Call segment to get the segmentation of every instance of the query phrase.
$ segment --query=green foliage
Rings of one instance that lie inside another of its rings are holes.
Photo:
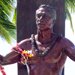
[[[12,39],[11,38],[17,39],[16,38],[16,30],[15,32],[16,28],[16,17],[14,18],[14,22],[11,20],[13,20],[13,16],[15,14],[17,13],[14,13],[16,7],[14,5],[15,0],[0,0],[0,37],[1,35],[3,39],[4,38],[8,43],[10,43]],[[12,14],[13,14],[13,15],[12,15]]]
[[[15,8],[13,17],[12,21],[15,25],[16,24],[17,12],[17,10]]]
[[[65,0],[65,8],[66,16],[70,21],[71,28],[74,33],[74,28],[73,27],[71,14],[73,12],[75,12],[75,0]]]

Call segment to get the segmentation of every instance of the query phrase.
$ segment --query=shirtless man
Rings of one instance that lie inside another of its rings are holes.
[[[29,67],[30,71],[28,74],[31,75],[62,75],[62,71],[66,60],[67,56],[73,60],[75,61],[75,46],[67,39],[66,38],[56,34],[53,32],[53,28],[54,22],[56,19],[56,13],[55,8],[54,10],[51,6],[47,5],[41,5],[36,11],[36,18],[37,30],[37,34],[32,36],[32,37],[21,41],[21,42],[18,43],[18,46],[19,48],[14,47],[11,49],[15,50],[19,49],[26,50],[31,50],[33,55],[33,57],[27,59],[27,63]],[[15,63],[19,61],[20,61],[21,55],[18,53],[14,51],[12,51],[12,52],[8,54],[4,57],[1,56],[0,58],[2,66],[3,65],[5,65]]]

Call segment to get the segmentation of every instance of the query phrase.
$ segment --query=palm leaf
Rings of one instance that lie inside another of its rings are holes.
[[[15,9],[14,2],[15,1],[17,0],[0,0],[0,36],[4,38],[8,43],[11,42],[11,38],[16,38],[16,27],[15,23],[12,22],[12,15],[13,17],[12,13]],[[16,20],[16,19],[15,18],[15,20]]]
[[[66,8],[72,12],[75,12],[75,0],[65,0],[65,4]]]
[[[72,22],[72,18],[70,13],[68,9],[66,8],[65,7],[66,16],[69,20],[70,21],[70,25],[73,32],[74,32],[73,23]]]
[[[12,5],[9,5],[12,3],[7,3],[9,4],[5,3],[6,0],[5,1],[1,0],[0,3],[0,4],[2,11],[3,11],[8,15],[10,16],[11,14],[10,10],[11,12],[13,9]]]
[[[65,8],[66,16],[70,21],[71,28],[74,33],[74,30],[72,22],[71,12],[75,12],[75,0],[65,0]]]
[[[16,25],[17,14],[17,10],[15,8],[12,20],[12,22]]]
[[[8,41],[9,44],[11,39],[11,38],[8,31],[5,29],[4,30],[4,26],[3,28],[1,24],[0,27],[0,33],[1,37]]]

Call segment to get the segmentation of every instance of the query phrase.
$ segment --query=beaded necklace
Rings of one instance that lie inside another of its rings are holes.
[[[47,48],[46,47],[44,51],[40,50],[37,45],[36,42],[34,34],[31,36],[32,40],[32,50],[34,50],[34,52],[35,52],[37,56],[42,57],[48,54],[49,52],[50,51],[51,51],[57,40],[59,36],[57,35],[54,36],[51,40],[50,44]]]

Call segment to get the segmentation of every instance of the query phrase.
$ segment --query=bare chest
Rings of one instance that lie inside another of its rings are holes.
[[[39,51],[38,55],[33,57],[29,59],[31,63],[41,63],[39,64],[44,63],[55,63],[59,61],[61,59],[62,55],[62,50],[60,49],[62,49],[60,45],[56,44],[51,48],[50,49],[48,45],[48,47],[43,47],[45,46],[38,45]]]
[[[59,73],[63,70],[59,68],[61,68],[61,66],[58,66],[60,59],[61,61],[62,53],[60,52],[60,48],[59,48],[55,46],[53,49],[48,52],[45,56],[40,56],[42,57],[38,56],[40,57],[35,57],[31,59],[30,60],[31,63],[30,68],[30,75],[61,75],[61,73]],[[60,72],[60,70],[61,70],[61,71]]]
[[[62,47],[61,45],[56,43],[51,50],[50,48],[49,50],[45,56],[37,56],[30,59],[29,58],[30,68],[30,75],[61,75],[62,69],[62,65],[64,64],[65,58],[64,56],[63,58]],[[44,52],[45,50],[44,46],[39,46],[41,45],[38,46],[40,49],[41,50]]]

